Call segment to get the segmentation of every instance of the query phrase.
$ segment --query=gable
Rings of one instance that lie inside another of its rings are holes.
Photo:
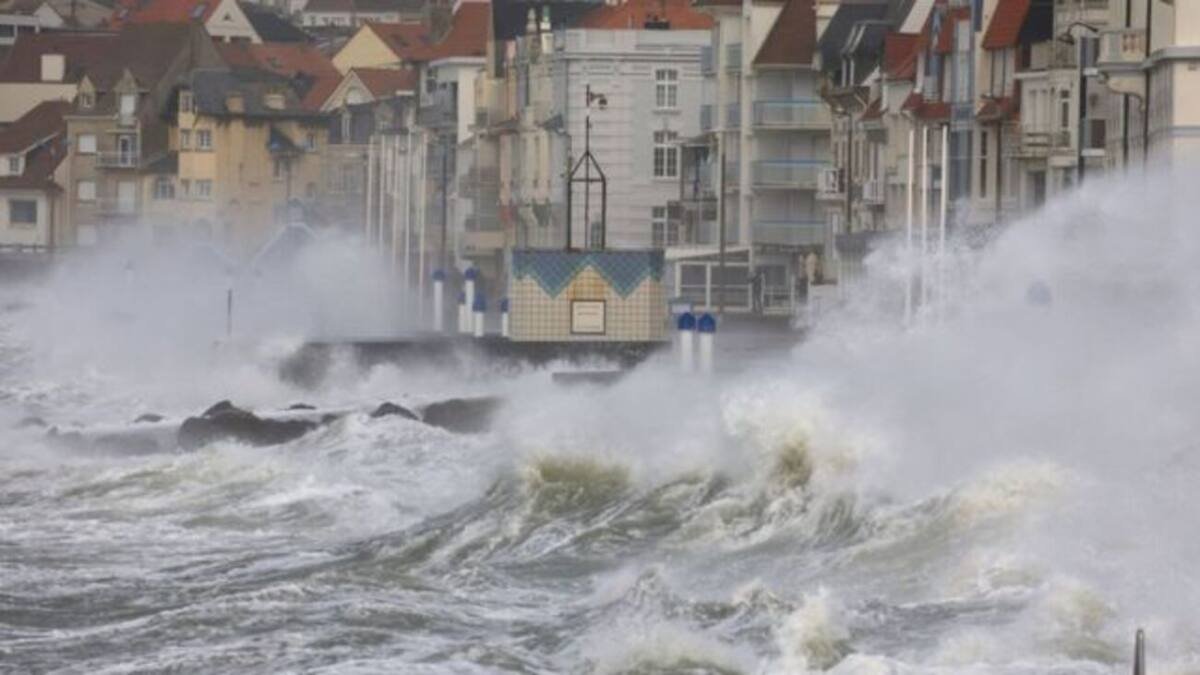
[[[210,35],[216,38],[238,38],[249,39],[255,43],[262,43],[261,38],[255,31],[250,21],[235,0],[221,0],[212,11],[205,23],[205,27]]]
[[[346,74],[351,68],[366,67],[378,67],[396,63],[398,58],[392,50],[375,31],[367,25],[359,29],[354,35],[333,58],[334,65],[341,73]]]

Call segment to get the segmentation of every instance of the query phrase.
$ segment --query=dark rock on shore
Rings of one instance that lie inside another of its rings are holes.
[[[145,423],[156,423],[164,420],[164,416],[154,413],[147,413],[141,415],[134,420],[134,424]]]
[[[202,416],[187,418],[181,426],[177,437],[179,446],[186,450],[194,450],[217,440],[234,440],[257,446],[268,446],[289,442],[321,426],[319,422],[304,420],[274,420],[262,418],[249,411],[235,407],[228,401],[223,401],[211,407]]]
[[[304,403],[296,403],[287,407],[286,410],[290,411],[311,410],[316,410],[316,407],[312,405]]]
[[[419,420],[418,416],[414,413],[406,408],[391,402],[384,402],[378,406],[375,410],[370,413],[369,417],[373,419],[389,416],[397,415],[407,419],[415,420]]]
[[[502,400],[494,397],[481,397],[465,399],[452,399],[431,404],[423,409],[422,420],[427,424],[458,433],[482,433],[489,429],[496,413],[502,404]]]

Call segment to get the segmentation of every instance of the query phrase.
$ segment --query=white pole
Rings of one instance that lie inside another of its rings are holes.
[[[419,228],[418,249],[418,294],[420,315],[424,316],[425,301],[424,292],[425,285],[426,225],[424,216],[425,212],[424,206],[425,202],[425,158],[426,146],[423,134],[418,136],[418,150],[419,168],[416,174],[416,182],[417,198],[415,203],[416,209],[416,221]]]
[[[509,311],[508,300],[506,299],[501,301],[501,337],[508,339],[510,334]]]
[[[364,227],[364,239],[369,245],[372,240],[372,223],[374,212],[374,206],[373,202],[375,175],[375,151],[374,136],[368,146],[368,158],[366,188],[366,209]]]
[[[485,321],[485,305],[482,297],[479,297],[473,305],[474,310],[473,319],[474,338],[480,338],[484,337]]]
[[[379,138],[379,147],[378,151],[379,159],[379,188],[378,209],[377,228],[375,234],[377,247],[381,248],[383,235],[383,224],[385,221],[385,216],[387,176],[386,136],[381,135]]]
[[[434,273],[433,292],[433,328],[436,333],[442,333],[444,329],[444,274],[439,271]]]
[[[399,150],[399,138],[393,135],[393,149],[392,153],[394,166],[392,174],[392,202],[391,239],[389,269],[394,272],[396,268],[396,260],[399,247],[397,234],[399,226],[400,194],[400,166],[398,154]]]
[[[912,292],[913,231],[914,209],[915,152],[915,121],[911,121],[908,143],[907,199],[906,230],[906,258],[904,267],[905,287],[905,323],[910,325],[912,318],[912,307],[913,303]]]
[[[931,184],[931,166],[928,153],[929,137],[929,129],[927,125],[922,127],[922,159],[921,196],[922,200],[921,209],[921,248],[920,253],[921,291],[920,302],[923,306],[927,299],[929,279],[927,256],[928,252],[929,207]]]
[[[699,334],[699,361],[700,371],[705,375],[713,373],[714,349],[714,336],[716,328],[716,320],[711,314],[703,314],[697,322],[697,330]]]
[[[677,323],[678,345],[681,371],[689,374],[695,370],[695,356],[696,324],[695,317],[690,312],[686,312],[679,317]]]
[[[403,286],[407,303],[411,298],[411,224],[412,207],[411,203],[412,193],[412,173],[413,165],[411,133],[406,132],[406,158],[405,187],[404,243],[403,251],[404,255],[404,262],[403,266],[404,280]],[[441,327],[440,321],[435,321],[436,328],[440,333]]]
[[[942,126],[942,163],[941,174],[942,178],[940,208],[937,278],[937,300],[940,312],[944,312],[946,299],[945,276],[945,262],[947,233],[949,180],[949,124]]]
[[[464,294],[460,293],[458,307],[457,332],[460,334],[468,332],[467,323],[467,307],[465,303]]]

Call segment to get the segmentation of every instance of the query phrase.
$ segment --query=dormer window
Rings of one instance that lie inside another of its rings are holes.
[[[264,96],[264,106],[269,109],[274,110],[282,110],[285,106],[285,99],[283,93],[269,93]]]
[[[8,174],[14,176],[22,174],[22,159],[20,155],[12,155],[8,157]]]
[[[131,118],[136,114],[137,94],[133,93],[122,93],[119,99],[119,112],[122,118]]]
[[[80,108],[85,110],[92,109],[95,103],[94,95],[90,92],[81,92],[79,95],[79,104]]]
[[[181,91],[179,95],[179,113],[189,113],[193,112],[193,99],[192,92],[188,91]]]

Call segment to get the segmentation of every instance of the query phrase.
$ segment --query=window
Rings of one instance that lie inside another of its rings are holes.
[[[188,91],[181,91],[179,99],[179,112],[184,113],[191,113],[193,110],[193,100],[192,93]]]
[[[1063,130],[1069,130],[1071,125],[1070,120],[1070,102],[1071,92],[1067,89],[1060,90],[1060,128]]]
[[[651,225],[652,233],[652,244],[654,248],[662,248],[666,243],[667,213],[667,208],[660,206],[652,207]]]
[[[653,175],[657,178],[675,178],[678,174],[678,148],[676,144],[677,132],[665,131],[654,131],[653,168]]]
[[[78,201],[93,201],[95,198],[95,185],[94,181],[88,180],[81,180],[77,182],[77,188],[76,192]]]
[[[180,129],[179,134],[179,143],[180,149],[186,150],[191,148],[191,130],[187,129]]]
[[[199,180],[195,181],[196,195],[197,198],[206,200],[211,198],[212,194],[212,181],[207,179]]]
[[[655,73],[655,103],[657,109],[675,109],[678,104],[678,71],[673,69],[657,69]]]
[[[317,149],[317,138],[315,132],[308,132],[306,135],[305,146],[307,151],[311,152],[315,152]]]
[[[191,195],[191,180],[187,179],[182,179],[180,182],[180,196],[183,198],[189,198]]]
[[[174,199],[175,193],[173,182],[169,176],[158,176],[155,180],[153,198],[156,200],[169,200]]]
[[[196,131],[196,148],[199,150],[212,150],[212,135],[211,130],[205,129],[200,129]]]
[[[980,131],[980,151],[979,155],[980,179],[980,198],[986,198],[988,190],[988,148],[989,144],[988,133],[985,131]]]
[[[19,175],[22,173],[21,166],[22,157],[18,155],[8,156],[8,175]]]
[[[132,93],[120,94],[119,112],[122,117],[131,117],[135,114],[136,110],[137,95]]]
[[[80,154],[96,154],[96,136],[93,134],[80,134],[77,138],[77,152]]]
[[[273,162],[273,178],[277,181],[281,180],[284,178],[286,171],[286,161],[281,159],[275,159]]]
[[[83,109],[91,109],[94,105],[94,95],[89,92],[81,92],[79,96],[79,106]]]
[[[9,201],[9,221],[11,225],[18,226],[31,226],[37,224],[37,208],[38,204],[35,200],[13,199]]]

